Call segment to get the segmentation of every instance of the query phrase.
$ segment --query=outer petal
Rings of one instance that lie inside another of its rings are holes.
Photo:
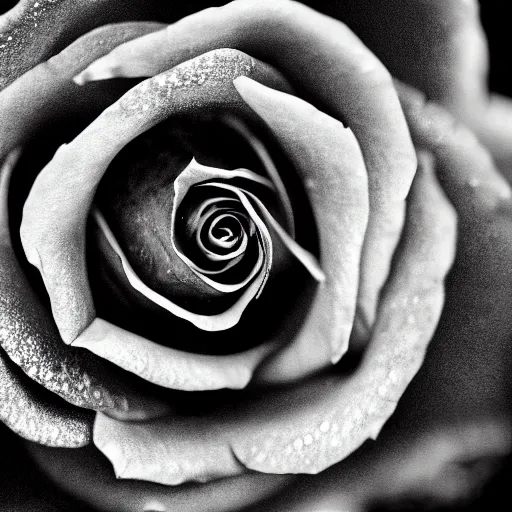
[[[474,130],[500,163],[512,163],[512,103],[508,98],[488,93],[487,77],[489,64],[487,42],[480,21],[480,2],[476,0],[401,0],[347,0],[343,2],[328,1],[316,3],[310,2],[317,9],[345,21],[383,62],[394,76],[424,92],[428,98],[444,106]],[[489,11],[500,10],[489,1]],[[483,8],[487,8],[485,1]]]
[[[142,23],[138,22],[105,26],[91,32],[76,41],[60,53],[47,61],[37,66],[21,77],[13,84],[0,92],[0,156],[4,156],[9,151],[20,144],[24,144],[51,123],[62,119],[71,120],[84,116],[95,116],[126,91],[127,86],[111,83],[104,86],[85,89],[75,85],[70,78],[86,64],[107,52],[113,47],[134,37],[138,37],[160,27],[159,23]]]
[[[287,476],[273,475],[249,474],[208,484],[189,485],[180,487],[172,487],[131,480],[116,480],[109,463],[103,458],[99,458],[96,450],[86,449],[78,451],[62,450],[49,450],[39,445],[28,445],[29,449],[46,474],[66,491],[100,510],[116,512],[155,512],[167,511],[222,512],[226,510],[238,511],[274,493],[291,479]]]
[[[105,411],[118,417],[131,418],[147,418],[167,411],[168,407],[150,397],[138,392],[132,392],[126,380],[117,369],[82,351],[72,349],[64,346],[53,323],[29,284],[17,260],[11,245],[7,206],[7,197],[9,181],[19,151],[13,151],[5,160],[0,171],[0,344],[10,358],[33,380],[73,404],[81,407]]]
[[[160,20],[169,22],[180,18],[202,6],[202,1],[176,2],[170,7],[155,0],[132,0],[120,2],[115,0],[96,0],[92,1],[72,0],[20,0],[15,7],[0,18],[0,60],[1,64],[0,89],[7,85],[37,64],[47,59],[64,48],[76,38],[100,25],[131,20]]]
[[[510,415],[510,366],[512,362],[512,317],[510,313],[512,298],[512,192],[505,178],[498,173],[489,152],[479,144],[475,136],[444,109],[426,101],[421,94],[412,90],[402,90],[401,98],[417,144],[432,148],[441,182],[459,214],[459,240],[456,264],[450,277],[445,310],[424,371],[424,376],[413,385],[410,396],[424,396],[429,398],[413,406],[409,400],[404,405],[404,412],[421,414],[424,429],[434,422],[480,417]]]
[[[466,128],[457,123],[456,119],[440,106],[426,101],[419,92],[409,89],[401,93],[405,113],[409,120],[413,137],[419,147],[428,148],[445,190],[459,214],[457,256],[447,283],[444,311],[422,367],[402,398],[395,412],[375,444],[368,444],[351,457],[312,480],[304,477],[267,510],[287,510],[300,512],[333,509],[359,510],[377,499],[416,496],[421,493],[423,503],[430,498],[445,503],[460,499],[464,505],[479,491],[489,474],[500,469],[500,458],[509,455],[511,449],[510,370],[512,359],[512,315],[512,214],[509,185],[497,171],[489,154]],[[476,509],[488,507],[491,499],[470,504]],[[508,471],[503,474],[502,484],[509,486]],[[495,498],[495,487],[489,487],[487,496]]]
[[[472,501],[482,493],[482,485],[501,465],[500,458],[509,451],[511,445],[510,422],[493,418],[433,427],[422,436],[412,435],[406,425],[402,425],[394,438],[386,434],[397,425],[383,431],[377,443],[368,444],[350,458],[314,477],[301,476],[296,479],[292,488],[288,488],[263,507],[250,508],[244,512],[280,512],[284,510],[288,512],[359,512],[365,510],[421,510],[426,504],[433,510],[483,510],[496,500],[495,488],[487,488],[487,500]],[[508,484],[506,472],[502,483]]]
[[[86,445],[90,442],[92,418],[77,408],[64,404],[58,405],[47,400],[41,399],[31,388],[29,379],[17,375],[10,366],[2,350],[0,348],[0,420],[15,432],[25,438],[47,446],[74,448]]]

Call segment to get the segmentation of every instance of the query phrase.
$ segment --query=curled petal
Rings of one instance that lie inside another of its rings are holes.
[[[149,300],[178,317],[189,321],[197,327],[205,331],[216,331],[229,329],[238,323],[242,314],[249,303],[256,295],[261,287],[265,276],[263,273],[248,286],[237,301],[224,312],[214,315],[203,315],[194,313],[179,306],[163,296],[148,287],[141,280],[136,274],[118,243],[99,212],[95,211],[94,216],[100,227],[105,238],[120,260],[125,274],[131,286]],[[262,261],[259,261],[255,267],[256,271],[261,267]],[[270,236],[269,235],[266,239],[268,244]],[[262,255],[259,260],[264,260]]]
[[[70,343],[95,318],[95,310],[87,277],[85,257],[85,229],[87,216],[99,182],[113,158],[127,143],[169,115],[197,111],[198,106],[240,105],[231,80],[242,74],[248,74],[277,86],[286,86],[268,67],[235,50],[218,50],[189,61],[162,75],[139,84],[106,110],[68,145],[61,146],[52,160],[38,176],[25,205],[21,231],[22,241],[28,260],[39,268],[51,300],[53,314],[61,335],[66,343]]]
[[[175,235],[177,210],[190,188],[195,185],[199,185],[207,180],[218,179],[228,179],[242,178],[273,188],[269,181],[253,172],[243,169],[230,171],[204,166],[192,159],[189,165],[178,177],[174,184],[176,194],[172,212],[171,229],[171,238],[174,250],[187,265],[208,284],[218,290],[227,293],[236,291],[244,286],[253,278],[263,265],[264,270],[258,286],[249,300],[258,294],[263,287],[269,274],[272,261],[272,242],[267,229],[252,206],[238,189],[232,189],[240,202],[246,210],[257,229],[261,239],[258,261],[249,275],[242,282],[231,285],[225,285],[216,282],[205,275],[201,275],[196,266],[180,249],[177,244]]]
[[[201,391],[228,388],[237,389],[244,388],[251,379],[254,369],[273,348],[269,343],[238,354],[223,356],[211,356],[179,351],[153,342],[100,319],[96,318],[78,337],[73,343],[73,346],[86,348],[97,355],[110,361],[124,369],[136,374],[146,380],[163,387],[187,391]]]
[[[313,278],[319,282],[323,282],[326,278],[324,273],[320,267],[320,265],[316,258],[308,251],[299,245],[280,225],[261,201],[257,197],[250,193],[247,194],[253,200],[263,217],[275,232],[285,246],[297,259],[305,268],[310,273]]]
[[[42,444],[54,447],[78,448],[90,443],[92,422],[91,416],[76,408],[68,405],[60,405],[40,399],[31,389],[30,380],[17,375],[9,366],[7,358],[0,348],[0,420],[16,433],[29,440]]]
[[[349,378],[327,377],[297,388],[276,393],[271,402],[265,399],[248,402],[231,414],[203,419],[160,420],[132,425],[97,415],[94,431],[94,442],[112,462],[117,474],[142,479],[148,475],[160,482],[181,483],[184,479],[201,480],[239,473],[242,469],[240,462],[248,468],[262,472],[279,473],[316,473],[346,457],[368,438],[375,438],[393,411],[404,390],[419,368],[441,312],[443,301],[443,280],[453,260],[455,236],[455,215],[425,160],[425,168],[415,180],[404,243],[382,301],[374,335],[360,368]]]
[[[368,198],[366,170],[359,147],[352,132],[344,128],[342,124],[297,98],[268,88],[248,79],[243,78],[235,81],[237,89],[244,99],[268,125],[295,166],[304,184],[313,209],[320,236],[320,262],[326,279],[318,288],[312,309],[296,338],[262,370],[262,378],[268,381],[284,381],[304,376],[333,362],[337,362],[346,350],[353,323],[358,286],[358,270],[368,215]]]
[[[280,204],[284,211],[287,225],[287,230],[293,239],[295,236],[295,223],[292,205],[288,193],[279,173],[270,155],[265,146],[240,119],[228,117],[225,120],[226,124],[239,133],[249,144],[260,160],[273,184],[276,192],[279,196]]]
[[[403,224],[406,197],[416,169],[416,158],[402,111],[388,71],[380,62],[344,24],[310,9],[296,2],[269,0],[244,0],[233,2],[221,8],[201,11],[162,30],[119,46],[84,70],[76,79],[81,82],[116,77],[152,76],[186,59],[212,49],[227,46],[235,47],[266,60],[284,72],[298,91],[304,90],[313,98],[327,107],[329,113],[342,120],[351,128],[360,144],[368,170],[370,193],[370,215],[362,258],[358,307],[358,337],[366,340],[374,320],[379,292],[386,279]]]
[[[70,348],[63,345],[49,314],[43,307],[31,287],[18,262],[11,245],[8,219],[7,198],[9,179],[19,151],[11,153],[4,163],[0,178],[0,345],[11,359],[17,365],[34,381],[71,403],[80,407],[104,411],[119,418],[136,419],[148,418],[167,412],[169,407],[142,393],[131,391],[126,380],[115,367],[106,365],[100,360],[83,351]]]

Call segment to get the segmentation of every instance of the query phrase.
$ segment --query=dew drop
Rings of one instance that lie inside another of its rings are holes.
[[[293,443],[293,448],[294,446],[295,450],[299,451],[302,449],[303,445],[303,441],[301,438],[297,438]]]

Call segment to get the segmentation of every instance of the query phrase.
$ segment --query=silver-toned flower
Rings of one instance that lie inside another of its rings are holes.
[[[38,465],[67,491],[100,510],[236,510],[263,499],[303,475],[322,473],[325,488],[343,481],[349,501],[361,506],[373,499],[409,490],[427,476],[417,465],[425,445],[433,452],[449,438],[453,449],[445,461],[432,454],[431,466],[444,467],[459,456],[503,456],[510,448],[506,399],[509,388],[499,363],[510,355],[500,342],[510,335],[509,315],[497,308],[490,326],[487,308],[510,303],[510,187],[481,142],[487,143],[504,170],[511,155],[502,147],[508,132],[495,136],[495,108],[487,105],[477,71],[447,43],[438,57],[427,26],[417,71],[406,46],[399,48],[371,23],[394,12],[413,13],[431,23],[440,15],[467,16],[478,63],[485,62],[472,3],[454,2],[455,7],[416,0],[365,15],[358,3],[319,6],[327,15],[290,0],[238,0],[213,10],[132,0],[114,17],[115,0],[77,6],[70,0],[21,1],[0,27],[1,70],[0,115],[1,198],[0,235],[0,420],[30,442],[30,450]],[[474,440],[464,450],[453,429]],[[418,87],[453,111],[426,101]],[[399,466],[410,468],[394,481],[389,475]],[[491,372],[495,377],[492,391],[481,384]],[[484,337],[499,344],[493,350],[481,347]],[[41,36],[51,27],[57,31],[49,39]],[[158,21],[122,21],[125,17]],[[481,443],[492,431],[493,443]],[[428,82],[432,68],[438,81]],[[374,459],[375,470],[363,469]]]

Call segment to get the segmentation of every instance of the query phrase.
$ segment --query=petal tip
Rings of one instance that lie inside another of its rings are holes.
[[[85,69],[78,74],[73,77],[73,81],[78,85],[84,85],[89,82],[109,79],[115,77],[115,72],[108,64],[103,57],[95,61],[91,64]]]
[[[80,73],[72,78],[72,81],[77,85],[81,86],[86,84],[87,82],[87,76],[86,71],[84,71]]]

